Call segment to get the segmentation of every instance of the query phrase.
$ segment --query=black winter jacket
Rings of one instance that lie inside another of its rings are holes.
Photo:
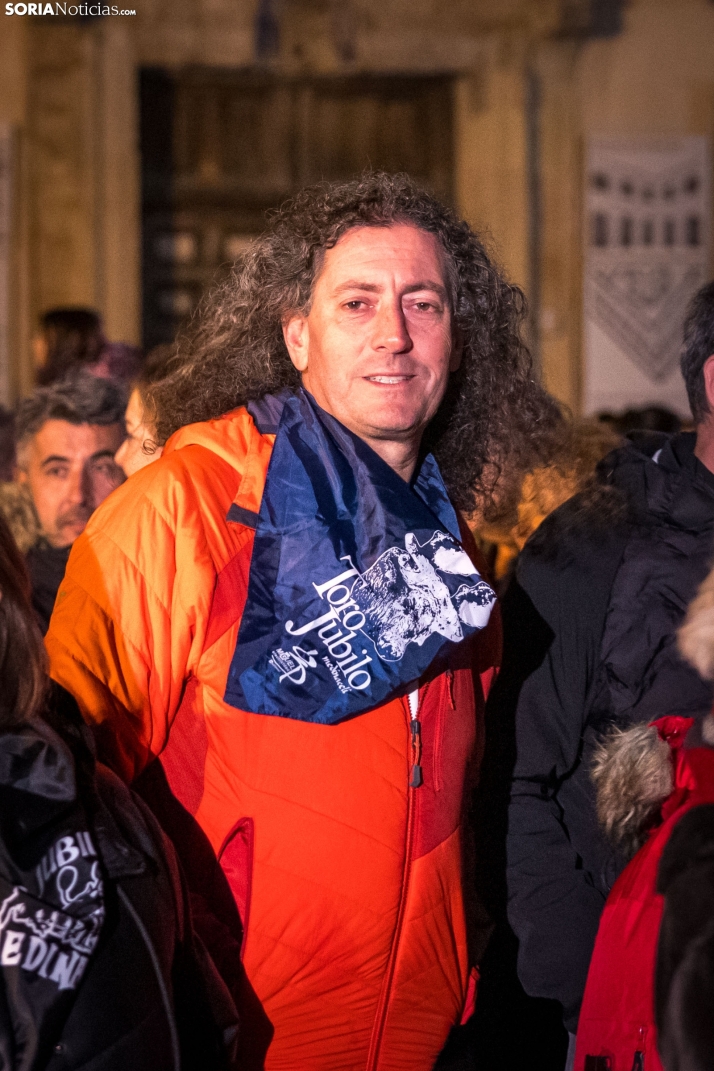
[[[489,700],[481,798],[489,801],[488,842],[481,847],[497,870],[500,849],[506,888],[494,884],[486,892],[493,910],[507,897],[508,918],[519,942],[518,973],[527,994],[557,999],[563,1005],[565,1026],[574,1033],[599,919],[607,894],[625,861],[613,855],[597,825],[589,769],[593,744],[613,722],[623,726],[668,714],[703,714],[711,708],[712,690],[679,655],[674,636],[687,607],[711,565],[714,547],[714,477],[694,456],[694,435],[683,434],[671,440],[661,437],[614,451],[600,466],[601,483],[613,489],[577,495],[547,519],[524,548],[503,603],[504,643],[503,668]]]
[[[129,1071],[200,1071],[227,1066],[226,1047],[238,1032],[236,1010],[212,963],[192,932],[185,893],[172,848],[146,806],[107,769],[94,762],[86,732],[54,717],[55,729],[40,719],[0,735],[0,1071]]]
[[[25,558],[30,576],[32,606],[43,637],[47,633],[58,590],[63,579],[70,552],[71,546],[56,548],[49,545],[42,539],[27,551]]]

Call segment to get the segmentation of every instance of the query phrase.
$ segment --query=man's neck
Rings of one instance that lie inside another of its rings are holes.
[[[699,460],[710,472],[714,473],[714,414],[708,414],[706,418],[696,427],[696,442],[694,453]]]
[[[419,449],[419,443],[409,442],[403,442],[378,438],[374,439],[361,436],[366,443],[408,484],[411,479],[416,467]]]
[[[388,437],[389,431],[384,436],[372,435],[362,427],[352,422],[346,414],[339,414],[335,412],[328,399],[312,389],[307,375],[303,375],[303,387],[317,405],[361,439],[407,483],[411,481],[417,464],[421,442],[426,424],[415,426],[401,433],[397,431],[390,434],[403,437]]]

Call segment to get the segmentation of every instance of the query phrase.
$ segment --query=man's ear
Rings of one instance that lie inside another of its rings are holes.
[[[704,382],[705,391],[708,408],[710,412],[714,412],[714,354],[711,354],[704,363],[702,371]]]
[[[308,367],[309,329],[307,318],[299,314],[295,314],[283,323],[283,336],[292,363],[299,372],[304,373]]]
[[[463,334],[461,330],[455,327],[452,333],[452,347],[449,364],[449,372],[455,372],[460,366],[462,358],[464,345],[463,340]]]

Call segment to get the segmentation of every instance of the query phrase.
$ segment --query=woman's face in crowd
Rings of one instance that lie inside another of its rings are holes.
[[[163,449],[154,444],[155,430],[145,422],[144,406],[139,391],[135,388],[131,393],[125,414],[126,437],[115,455],[115,461],[128,477],[160,457]]]

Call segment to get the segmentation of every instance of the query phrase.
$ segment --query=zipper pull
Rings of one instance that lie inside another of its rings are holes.
[[[446,678],[449,698],[450,706],[452,710],[456,709],[455,705],[453,688],[454,674],[453,670],[451,668],[447,668],[446,673]]]
[[[411,775],[409,783],[410,788],[419,788],[423,782],[423,776],[421,764],[422,743],[421,738],[421,724],[419,720],[416,716],[412,716],[410,722],[412,757],[412,766]]]
[[[638,1047],[635,1052],[631,1071],[645,1071],[645,1046],[647,1031],[647,1027],[640,1027],[638,1034]]]

